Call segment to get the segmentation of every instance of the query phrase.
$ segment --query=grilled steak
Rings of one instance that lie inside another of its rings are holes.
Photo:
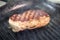
[[[15,14],[10,17],[8,23],[9,21],[9,25],[10,24],[13,31],[16,32],[22,31],[26,29],[32,29],[44,27],[46,25],[50,22],[50,18],[49,14],[48,14],[45,12],[41,10],[30,10],[26,11],[20,14]]]

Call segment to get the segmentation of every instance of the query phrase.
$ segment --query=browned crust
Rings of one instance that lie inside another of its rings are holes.
[[[50,22],[50,16],[45,12],[41,10],[29,10],[27,11],[22,14],[15,14],[9,18],[9,21],[8,21],[11,26],[13,31],[16,32],[22,31],[26,29],[29,29],[40,28],[46,25]]]

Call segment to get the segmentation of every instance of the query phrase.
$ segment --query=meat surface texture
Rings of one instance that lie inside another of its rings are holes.
[[[50,22],[50,18],[49,14],[48,14],[45,12],[41,10],[29,10],[22,13],[18,14],[16,14],[12,15],[9,19],[8,21],[11,27],[13,32],[17,32],[22,31],[27,29],[32,30],[30,29],[40,28],[45,26]]]

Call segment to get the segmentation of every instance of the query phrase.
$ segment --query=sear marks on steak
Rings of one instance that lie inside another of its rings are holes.
[[[16,14],[12,15],[9,19],[9,21],[8,21],[11,26],[11,27],[14,32],[18,32],[22,30],[28,29],[32,29],[44,27],[46,25],[50,22],[50,18],[49,14],[48,14],[45,12],[41,10],[29,10],[27,11],[26,11],[20,14]]]

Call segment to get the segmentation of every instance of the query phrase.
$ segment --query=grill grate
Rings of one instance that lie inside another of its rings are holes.
[[[50,22],[48,26],[47,24],[47,26],[43,28],[39,28],[32,30],[26,30],[22,32],[15,33],[13,32],[9,29],[8,30],[9,25],[7,21],[5,21],[2,23],[0,23],[0,40],[60,40],[60,12],[58,12],[60,9],[56,9],[56,12],[52,13],[50,13],[51,15],[51,22]]]
[[[14,33],[10,30],[7,28],[9,26],[7,22],[5,21],[4,23],[0,23],[2,24],[0,28],[0,35],[2,38],[2,40],[59,40],[60,38],[60,28],[59,21],[60,23],[59,19],[59,15],[58,17],[59,13],[54,14],[56,15],[56,16],[52,18],[50,23],[48,23],[50,24],[45,27],[40,29],[40,28],[32,30],[26,30],[22,32]]]

